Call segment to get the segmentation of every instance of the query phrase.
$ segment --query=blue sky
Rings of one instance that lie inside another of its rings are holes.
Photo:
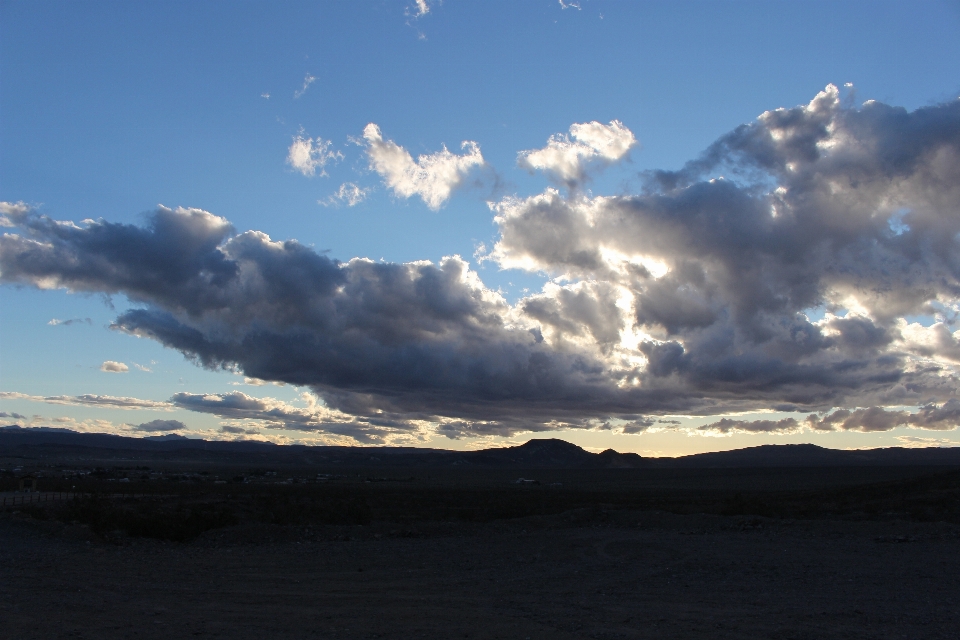
[[[954,333],[951,250],[915,258],[928,279],[873,287],[895,292],[950,281],[913,302],[844,298],[875,275],[866,266],[857,283],[836,279],[832,265],[816,271],[819,285],[762,321],[785,327],[801,311],[818,327],[789,330],[834,339],[815,354],[787,355],[742,318],[741,290],[700,288],[720,322],[759,355],[736,367],[798,366],[861,366],[899,364],[850,384],[844,396],[800,391],[784,382],[732,385],[730,372],[708,384],[692,369],[652,372],[662,350],[676,347],[697,364],[708,358],[701,320],[666,321],[662,307],[650,316],[639,343],[608,345],[596,319],[623,312],[635,320],[660,300],[669,275],[701,257],[687,243],[665,258],[621,247],[635,264],[664,264],[668,274],[642,284],[548,255],[538,237],[565,239],[571,230],[531,216],[532,198],[556,188],[555,207],[653,210],[644,193],[680,198],[669,185],[649,183],[654,170],[678,171],[739,126],[771,127],[758,116],[781,107],[812,118],[811,101],[830,84],[838,88],[829,126],[856,141],[899,139],[895,124],[877,124],[865,102],[913,111],[955,103],[960,89],[960,5],[954,2],[578,2],[405,2],[342,3],[4,2],[0,4],[0,201],[24,204],[28,217],[150,227],[159,205],[199,209],[230,221],[233,235],[254,229],[277,241],[295,239],[318,255],[346,263],[357,256],[392,265],[461,256],[485,289],[469,288],[480,306],[470,325],[494,312],[507,333],[485,336],[477,352],[494,353],[500,348],[544,350],[559,373],[527,396],[498,390],[518,383],[503,380],[490,388],[378,373],[434,362],[424,351],[436,347],[462,363],[465,325],[445,326],[443,336],[419,324],[398,348],[391,330],[368,338],[417,361],[355,359],[361,373],[296,372],[233,352],[218,362],[234,372],[197,366],[206,353],[116,320],[130,309],[164,311],[210,338],[214,312],[191,317],[185,303],[96,274],[72,280],[49,264],[43,280],[9,244],[0,289],[0,405],[8,422],[138,434],[161,433],[164,425],[192,435],[374,444],[386,442],[459,448],[486,446],[554,434],[586,446],[669,455],[774,442],[809,442],[848,447],[955,441],[953,348],[930,331]],[[950,200],[927,201],[917,173],[902,177],[895,211],[891,192],[870,195],[871,219],[927,211],[901,238],[955,218]],[[941,110],[928,147],[915,151],[948,177],[955,112]],[[417,180],[387,153],[395,148],[449,165],[445,180],[421,168]],[[571,125],[597,123],[596,135],[615,135],[614,121],[637,140],[624,151],[611,151]],[[745,146],[689,183],[686,194],[742,162]],[[623,395],[626,360],[639,369],[634,384],[659,391],[656,401]],[[564,180],[553,156],[517,155],[543,149],[573,154],[578,177]],[[737,183],[746,195],[781,179],[744,172]],[[571,382],[563,367],[604,370],[611,379]],[[475,143],[479,161],[450,170],[466,141]],[[933,361],[941,386],[905,377]],[[868,349],[845,339],[855,330],[885,336]],[[257,301],[244,298],[256,326],[273,325]],[[348,272],[365,286],[388,287],[360,266]],[[805,261],[827,264],[819,252],[833,237],[811,242]],[[9,216],[7,233],[27,238],[31,223]],[[645,217],[638,244],[659,233],[674,237]],[[595,242],[605,252],[627,231],[614,228]],[[598,305],[593,326],[569,300]],[[538,327],[543,342],[521,346],[518,336]],[[364,132],[370,122],[380,128],[382,155]],[[136,409],[118,409],[111,397],[144,400]],[[308,143],[305,165],[291,154],[297,139]],[[253,370],[274,376],[264,384],[244,384]],[[488,376],[502,369],[470,351]],[[297,324],[318,340],[333,329]],[[336,196],[352,189],[363,198],[353,206]],[[678,283],[670,298],[699,286],[692,280]],[[708,280],[731,266],[704,265]],[[69,251],[99,251],[78,238]],[[104,371],[106,361],[124,364],[126,372]],[[242,321],[218,316],[220,331]],[[764,278],[786,267],[763,265]],[[512,223],[493,221],[510,209]]]

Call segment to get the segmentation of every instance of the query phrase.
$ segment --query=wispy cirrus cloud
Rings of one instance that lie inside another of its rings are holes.
[[[308,73],[307,73],[304,78],[302,87],[294,92],[294,99],[298,99],[304,95],[308,89],[317,79],[317,78]],[[264,96],[269,98],[269,95]]]
[[[47,324],[51,326],[69,326],[75,324],[84,323],[92,326],[92,318],[74,318],[63,320],[54,318],[50,320]]]
[[[66,395],[50,396],[42,396],[25,394],[17,392],[0,392],[0,400],[24,400],[59,405],[82,406],[90,406],[130,410],[146,409],[168,411],[173,409],[173,405],[165,401],[159,401],[147,400],[130,397],[123,397],[104,395],[86,394],[71,396]]]

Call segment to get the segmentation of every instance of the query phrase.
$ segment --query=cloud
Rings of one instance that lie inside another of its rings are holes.
[[[896,436],[902,447],[911,448],[942,447],[955,447],[960,446],[960,441],[945,439],[939,439],[910,436]]]
[[[619,121],[613,120],[607,126],[596,121],[571,125],[568,135],[556,134],[549,139],[546,147],[540,149],[523,151],[518,154],[518,165],[531,171],[540,169],[572,189],[587,180],[587,169],[592,164],[605,165],[621,160],[637,142],[634,134]]]
[[[304,137],[302,132],[295,136],[288,150],[286,162],[292,167],[306,176],[311,177],[317,175],[326,176],[325,165],[329,162],[337,162],[343,158],[343,154],[338,151],[330,151],[332,143],[319,137],[315,138]]]
[[[257,423],[268,429],[282,429],[343,435],[364,443],[384,443],[389,436],[408,436],[417,431],[418,425],[412,421],[393,418],[384,415],[359,418],[320,404],[309,392],[301,395],[306,407],[297,407],[273,398],[256,398],[240,392],[216,394],[201,394],[179,393],[171,397],[171,402],[179,408],[201,413],[213,414],[242,424],[227,424],[220,432],[253,434],[259,432],[243,424]],[[238,428],[242,431],[231,431]]]
[[[134,426],[135,430],[147,432],[165,432],[186,430],[186,426],[183,422],[176,420],[164,420],[158,419]]]
[[[302,88],[294,92],[294,98],[299,99],[305,93],[312,83],[318,79],[308,73],[304,77]]]
[[[23,222],[30,216],[33,211],[32,207],[23,202],[12,203],[10,202],[0,202],[0,227],[14,228]]]
[[[12,412],[7,412],[3,411],[5,412],[0,412],[0,418],[12,418],[18,420],[23,420],[27,419],[27,416],[18,413]]]
[[[153,372],[151,371],[153,370],[146,366],[135,363],[132,365],[138,370],[144,372]]]
[[[443,147],[441,151],[427,155],[420,155],[415,162],[409,152],[391,140],[384,140],[378,126],[371,123],[366,126],[363,133],[370,168],[375,171],[384,179],[384,183],[398,196],[406,198],[416,195],[420,196],[430,209],[437,210],[449,199],[452,191],[460,186],[472,168],[483,166],[484,161],[477,143],[469,141],[462,142],[463,155],[455,155]]]
[[[567,8],[572,8],[577,10],[581,10],[581,6],[580,6],[579,2],[572,0],[558,0],[562,10],[569,9]]]
[[[117,373],[125,373],[129,371],[129,367],[125,364],[121,362],[111,361],[105,361],[100,365],[100,370],[104,372]]]
[[[785,418],[777,421],[771,420],[743,421],[724,418],[717,422],[698,427],[698,431],[725,434],[734,432],[747,433],[795,433],[806,429],[819,432],[834,431],[883,432],[906,426],[930,430],[953,430],[960,426],[960,401],[952,399],[941,405],[925,405],[913,413],[901,410],[888,410],[882,407],[858,408],[854,410],[840,409],[821,417],[813,413],[803,421],[799,421],[794,418]]]
[[[709,432],[726,435],[733,432],[750,433],[774,433],[778,434],[798,432],[802,429],[801,425],[795,418],[786,418],[779,420],[767,420],[745,421],[724,418],[719,421],[696,428],[701,432]]]
[[[258,435],[261,433],[259,429],[253,428],[246,428],[230,425],[221,425],[219,432],[223,434],[238,435]]]
[[[414,18],[418,18],[427,14],[430,12],[430,8],[428,0],[414,0],[414,5],[407,8],[407,14]]]
[[[202,366],[307,387],[322,401],[312,410],[237,396],[181,397],[184,407],[294,428],[370,440],[435,431],[454,438],[624,425],[641,433],[647,420],[666,415],[718,416],[708,430],[777,433],[796,429],[882,431],[897,427],[942,430],[957,426],[958,398],[955,310],[960,305],[960,100],[910,111],[872,101],[858,107],[841,105],[836,88],[828,87],[805,105],[771,111],[721,137],[681,170],[644,172],[641,192],[602,197],[551,188],[531,197],[510,197],[491,204],[500,236],[486,260],[552,276],[544,288],[511,305],[459,256],[400,264],[354,259],[341,263],[294,241],[275,241],[259,231],[237,234],[227,220],[202,210],[158,208],[141,227],[100,221],[58,222],[20,203],[0,207],[11,231],[0,237],[0,281],[39,288],[126,295],[135,305],[115,319],[113,329],[159,341]],[[417,161],[370,124],[364,132],[370,164],[400,197],[419,195],[434,209],[442,205],[470,168],[483,163],[478,147],[459,157],[444,151]],[[582,180],[592,163],[614,162],[630,148],[616,126],[588,123],[552,146],[582,145],[593,151],[569,154],[572,162],[537,160],[544,169]],[[815,420],[736,421],[721,416],[757,411],[815,415]],[[908,318],[938,313],[940,327],[921,327]]]
[[[261,94],[261,97],[265,99],[270,99],[270,94],[267,92],[265,92]]]
[[[35,402],[41,402],[49,404],[79,406],[94,406],[102,408],[110,408],[132,410],[142,409],[163,410],[173,410],[170,402],[147,400],[129,397],[122,397],[88,394],[73,396],[41,396],[31,395],[15,392],[0,392],[0,400],[25,400]]]
[[[370,192],[370,188],[362,188],[353,183],[348,182],[341,185],[335,194],[331,195],[325,200],[318,201],[318,203],[327,206],[345,204],[350,207],[355,206],[364,200]]]
[[[69,326],[73,324],[81,323],[92,324],[92,320],[89,318],[78,318],[63,320],[57,319],[55,318],[50,320],[47,324],[51,326]]]

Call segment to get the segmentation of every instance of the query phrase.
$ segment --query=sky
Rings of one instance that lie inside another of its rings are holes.
[[[0,423],[146,436],[167,435],[289,443],[484,448],[555,436],[583,446],[661,456],[806,441],[832,448],[960,445],[960,2],[623,2],[601,0],[293,2],[1,2],[0,19]]]

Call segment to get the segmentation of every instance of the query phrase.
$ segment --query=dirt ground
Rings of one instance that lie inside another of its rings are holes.
[[[427,523],[403,530],[393,525],[298,527],[246,525],[210,531],[190,543],[94,536],[83,526],[35,520],[22,513],[0,513],[0,637],[12,640],[64,638],[531,638],[960,638],[960,525],[895,521],[780,520],[635,511],[581,510],[550,516],[476,524]]]

